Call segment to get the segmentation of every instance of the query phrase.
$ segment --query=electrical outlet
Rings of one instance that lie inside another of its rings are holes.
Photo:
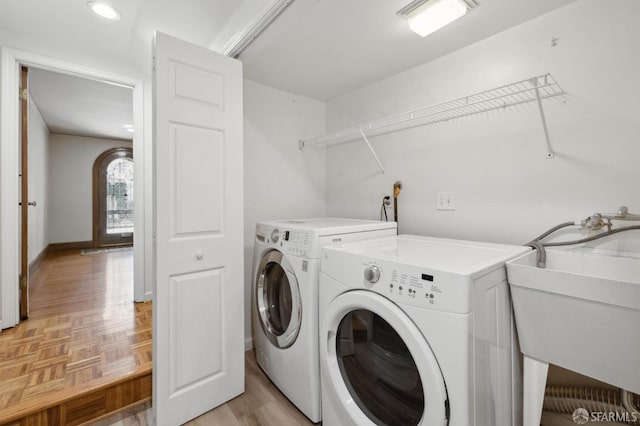
[[[455,196],[453,192],[438,192],[437,197],[436,210],[455,210]]]

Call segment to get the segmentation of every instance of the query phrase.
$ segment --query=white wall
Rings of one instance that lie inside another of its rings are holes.
[[[326,216],[326,149],[312,149],[298,150],[296,140],[324,132],[325,118],[325,103],[277,90],[249,80],[244,80],[244,155],[245,257],[245,340],[249,346],[251,339],[251,294],[253,251],[256,221]]]
[[[327,129],[333,131],[378,118],[445,101],[549,72],[568,93],[566,104],[549,101],[544,105],[556,158],[546,159],[544,138],[536,104],[531,104],[377,137],[370,139],[388,172],[383,175],[377,174],[377,166],[362,141],[328,148],[328,214],[334,216],[377,218],[382,196],[391,194],[394,180],[402,180],[403,188],[399,202],[399,232],[521,244],[560,222],[582,218],[597,211],[613,211],[626,204],[632,212],[640,212],[640,170],[638,166],[640,125],[637,100],[640,96],[640,56],[636,53],[640,42],[640,2],[629,0],[603,3],[597,0],[582,0],[511,29],[444,57],[330,101],[327,105]],[[455,192],[456,211],[436,211],[436,194],[440,191]],[[629,233],[626,239],[638,241],[640,235]],[[558,46],[552,47],[551,38],[558,38]]]
[[[106,150],[117,147],[132,147],[131,141],[125,141],[56,134],[52,134],[49,156],[49,198],[50,202],[49,243],[55,243],[89,241],[93,240],[92,191],[93,165],[97,157]]]
[[[28,138],[28,185],[29,201],[36,201],[36,207],[29,207],[28,226],[28,260],[30,264],[48,245],[48,227],[49,207],[47,186],[48,176],[48,153],[51,134],[31,96],[29,96]]]

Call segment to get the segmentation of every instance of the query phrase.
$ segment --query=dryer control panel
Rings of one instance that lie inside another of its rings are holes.
[[[299,230],[288,230],[284,229],[280,231],[281,237],[280,246],[285,253],[303,257],[310,257],[311,247],[313,237],[311,233]]]
[[[257,223],[256,228],[256,243],[277,249],[288,255],[314,259],[319,258],[322,248],[332,246],[339,246],[345,243],[392,236],[397,231],[382,221],[380,227],[375,221],[371,228],[352,232],[347,229],[332,231],[328,233],[321,229],[306,229],[301,227],[294,221],[275,223]]]
[[[278,249],[287,254],[303,257],[310,257],[312,250],[313,237],[312,233],[304,230],[286,229],[286,228],[258,225],[256,232],[256,238],[261,242]]]

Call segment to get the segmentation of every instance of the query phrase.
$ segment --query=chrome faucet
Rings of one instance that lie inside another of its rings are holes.
[[[621,206],[615,214],[611,213],[596,213],[580,222],[580,225],[584,228],[598,230],[606,226],[610,232],[612,225],[611,220],[634,221],[640,221],[640,214],[632,214],[628,212],[628,208],[625,206]]]

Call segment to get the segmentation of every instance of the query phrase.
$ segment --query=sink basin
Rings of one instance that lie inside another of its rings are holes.
[[[525,356],[544,363],[552,363],[636,393],[640,393],[640,258],[638,253],[619,255],[614,252],[584,247],[572,249],[547,249],[547,268],[536,268],[536,252],[533,251],[507,262],[507,273],[512,296],[517,329],[521,350]]]

